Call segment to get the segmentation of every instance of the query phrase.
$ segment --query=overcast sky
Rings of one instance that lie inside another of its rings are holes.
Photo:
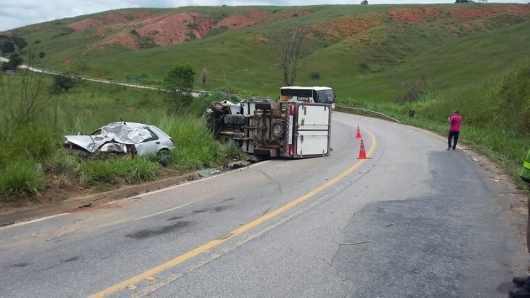
[[[157,8],[162,8],[186,6],[220,6],[224,4],[229,6],[252,5],[293,6],[300,6],[326,4],[359,4],[361,0],[358,1],[354,0],[0,0],[0,31],[3,31],[37,23],[116,9],[123,8],[136,8],[140,7]],[[454,0],[368,0],[369,4],[409,4],[432,3],[454,3]],[[530,0],[489,0],[488,3],[529,3]]]

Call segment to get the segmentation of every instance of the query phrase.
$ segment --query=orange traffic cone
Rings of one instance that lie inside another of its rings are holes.
[[[363,139],[361,139],[360,150],[359,154],[358,159],[367,159],[367,158],[364,146]]]
[[[360,132],[359,126],[358,125],[357,130],[356,138],[362,138]]]

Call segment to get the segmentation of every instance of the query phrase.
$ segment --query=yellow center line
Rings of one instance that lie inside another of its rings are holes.
[[[234,236],[241,234],[286,211],[314,196],[337,182],[349,174],[365,162],[367,159],[361,159],[344,172],[317,188],[297,199],[259,218],[224,235],[203,245],[162,264],[137,275],[105,289],[88,297],[95,298],[105,297],[135,284],[143,280],[151,278],[161,272],[176,266],[202,253],[223,243]],[[374,135],[369,131],[362,129],[370,135],[372,141],[372,145],[368,151],[366,156],[370,157],[376,146],[376,141]]]

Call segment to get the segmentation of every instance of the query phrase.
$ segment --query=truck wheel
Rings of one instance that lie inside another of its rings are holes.
[[[212,102],[211,106],[211,110],[212,110],[215,116],[220,116],[224,114],[225,113],[224,106],[223,107],[222,103],[215,101],[216,102]]]
[[[285,122],[278,121],[278,122],[273,123],[271,131],[272,135],[273,138],[278,139],[283,139],[285,136]]]

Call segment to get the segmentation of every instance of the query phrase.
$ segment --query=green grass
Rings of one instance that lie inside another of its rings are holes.
[[[391,103],[376,103],[369,101],[356,102],[356,107],[382,112],[404,123],[428,129],[445,136],[448,130],[446,120],[453,110],[458,109],[463,117],[461,136],[459,142],[487,156],[500,165],[513,179],[520,188],[524,187],[518,176],[526,153],[530,146],[530,89],[530,59],[521,60],[521,64],[502,73],[492,76],[489,80],[477,81],[468,88],[462,88],[433,92],[424,95],[419,101],[402,105]],[[409,109],[415,110],[415,118],[408,118]]]
[[[197,89],[217,90],[235,85],[241,89],[255,91],[270,97],[276,97],[282,80],[271,38],[274,33],[284,27],[303,23],[311,26],[312,33],[327,22],[339,19],[359,19],[366,13],[384,20],[381,26],[355,34],[327,40],[327,32],[320,32],[321,39],[307,39],[303,51],[303,63],[308,67],[300,73],[295,83],[302,85],[332,85],[340,96],[354,96],[379,101],[392,101],[396,86],[401,79],[412,79],[421,75],[435,76],[439,88],[450,88],[499,71],[513,65],[519,57],[526,55],[528,40],[529,14],[519,15],[509,12],[468,21],[460,21],[446,11],[450,9],[486,9],[490,7],[507,7],[503,4],[461,5],[447,4],[443,5],[325,5],[301,7],[192,7],[166,10],[168,12],[195,12],[204,18],[225,18],[235,14],[248,15],[251,10],[259,10],[273,12],[292,14],[299,10],[307,10],[312,12],[302,16],[272,21],[265,19],[254,26],[241,29],[231,29],[221,34],[176,45],[146,49],[138,51],[106,45],[96,51],[93,45],[101,37],[89,32],[81,31],[50,40],[43,34],[41,46],[48,54],[51,69],[59,71],[72,70],[91,77],[98,77],[120,81],[131,73],[146,73],[154,79],[160,81],[170,68],[177,64],[190,63],[198,70],[206,66],[212,73],[210,80],[204,87],[197,83]],[[394,21],[387,15],[391,9],[434,8],[443,11],[438,15],[432,15],[414,26]],[[317,71],[322,77],[317,81],[310,79],[309,73]],[[366,69],[360,66],[363,61],[368,63]],[[476,63],[487,58],[490,63]],[[36,39],[39,31],[31,32]],[[160,10],[145,10],[155,14]],[[257,39],[261,35],[265,40]],[[197,73],[196,82],[200,81]]]
[[[176,150],[170,153],[167,166],[174,169],[176,173],[186,173],[200,168],[217,167],[234,157],[241,157],[241,153],[233,154],[235,148],[216,142],[201,118],[202,114],[215,97],[199,98],[189,106],[175,110],[167,92],[127,88],[122,86],[93,83],[88,83],[58,94],[54,97],[53,104],[45,107],[27,123],[16,130],[9,133],[0,134],[0,199],[6,201],[36,195],[47,186],[45,176],[54,176],[54,183],[68,185],[69,181],[77,180],[88,187],[93,187],[97,190],[107,190],[122,183],[135,184],[156,179],[160,174],[161,167],[159,157],[152,157],[127,159],[122,156],[108,159],[78,159],[61,150],[64,135],[81,133],[87,134],[108,123],[123,120],[127,121],[153,124],[172,136],[175,142]],[[1,89],[5,90],[20,85],[18,80],[23,80],[32,73],[22,72],[12,81],[2,81]],[[28,83],[26,91],[30,93],[47,93],[47,86],[39,90],[36,84]],[[11,99],[8,95],[0,102],[5,103]],[[10,119],[4,119],[6,123],[10,123]],[[24,112],[22,107],[18,112]]]
[[[326,5],[300,7],[188,7],[173,9],[130,9],[54,21],[13,30],[33,44],[36,40],[42,41],[33,50],[46,52],[46,59],[37,62],[48,70],[59,72],[74,71],[84,76],[124,82],[134,76],[139,84],[157,86],[170,69],[179,64],[188,63],[194,66],[197,74],[194,89],[215,91],[228,89],[243,96],[276,97],[282,84],[282,78],[271,37],[282,28],[299,24],[309,25],[313,37],[306,40],[300,62],[306,67],[298,73],[295,84],[332,86],[337,94],[337,104],[349,106],[354,101],[358,107],[382,112],[407,124],[423,127],[443,135],[447,133],[446,117],[453,109],[459,109],[464,118],[461,142],[498,162],[517,181],[519,168],[530,144],[529,137],[530,95],[528,46],[530,42],[530,13],[518,14],[507,12],[460,22],[450,10],[501,8],[512,6],[501,4],[471,4],[467,5],[441,4],[435,5]],[[16,134],[0,133],[0,197],[9,199],[34,195],[45,187],[43,173],[37,170],[40,164],[45,174],[54,173],[64,185],[71,179],[78,179],[100,190],[108,189],[121,182],[134,183],[156,179],[160,169],[156,158],[127,160],[85,161],[73,158],[58,150],[65,134],[88,133],[107,123],[121,120],[154,124],[172,136],[177,147],[169,159],[169,166],[183,173],[207,167],[215,167],[241,154],[237,148],[217,143],[205,127],[200,115],[215,97],[194,99],[189,107],[176,106],[167,93],[106,84],[88,83],[59,95]],[[159,15],[170,12],[197,13],[198,18],[221,20],[234,14],[247,15],[257,10],[270,12],[269,16],[251,27],[222,30],[206,38],[193,40],[177,45],[134,50],[117,45],[97,45],[103,38],[95,29],[73,32],[67,28],[68,24],[95,16],[110,25],[109,13],[121,16],[121,23],[104,29],[110,35],[123,29],[127,20],[138,20],[141,14]],[[391,20],[390,10],[409,9],[439,9],[442,13],[424,17],[423,21],[412,25]],[[398,87],[417,83],[422,77],[429,82],[430,89],[415,102],[400,104],[394,102],[397,96],[408,90]],[[327,22],[339,20],[339,24],[365,19],[371,21],[381,18],[381,25],[361,32],[348,28],[328,27]],[[3,79],[0,92],[18,104],[21,97],[18,91],[33,87],[19,88],[21,83],[15,80],[6,84]],[[200,71],[206,67],[211,73],[206,84],[200,84]],[[280,14],[293,15],[304,10],[311,13],[287,19],[273,19]],[[416,118],[408,119],[408,109],[416,109]],[[4,114],[2,125],[9,122],[13,115]],[[329,29],[344,34],[330,38]],[[312,79],[310,73],[319,73],[319,79]],[[36,94],[46,95],[47,89],[41,89]],[[0,104],[0,111],[4,112],[6,107]]]
[[[19,158],[19,159],[11,161],[8,165],[1,168],[0,175],[0,200],[5,202],[14,201],[21,197],[25,197],[35,195],[39,193],[39,191],[45,188],[46,184],[45,176],[38,164],[34,160],[26,158]]]
[[[86,186],[111,185],[116,185],[123,181],[129,184],[135,184],[156,179],[157,173],[161,166],[155,162],[153,162],[146,158],[137,157],[132,159],[116,158],[112,158],[108,160],[97,160],[80,163],[79,169],[81,182]]]

